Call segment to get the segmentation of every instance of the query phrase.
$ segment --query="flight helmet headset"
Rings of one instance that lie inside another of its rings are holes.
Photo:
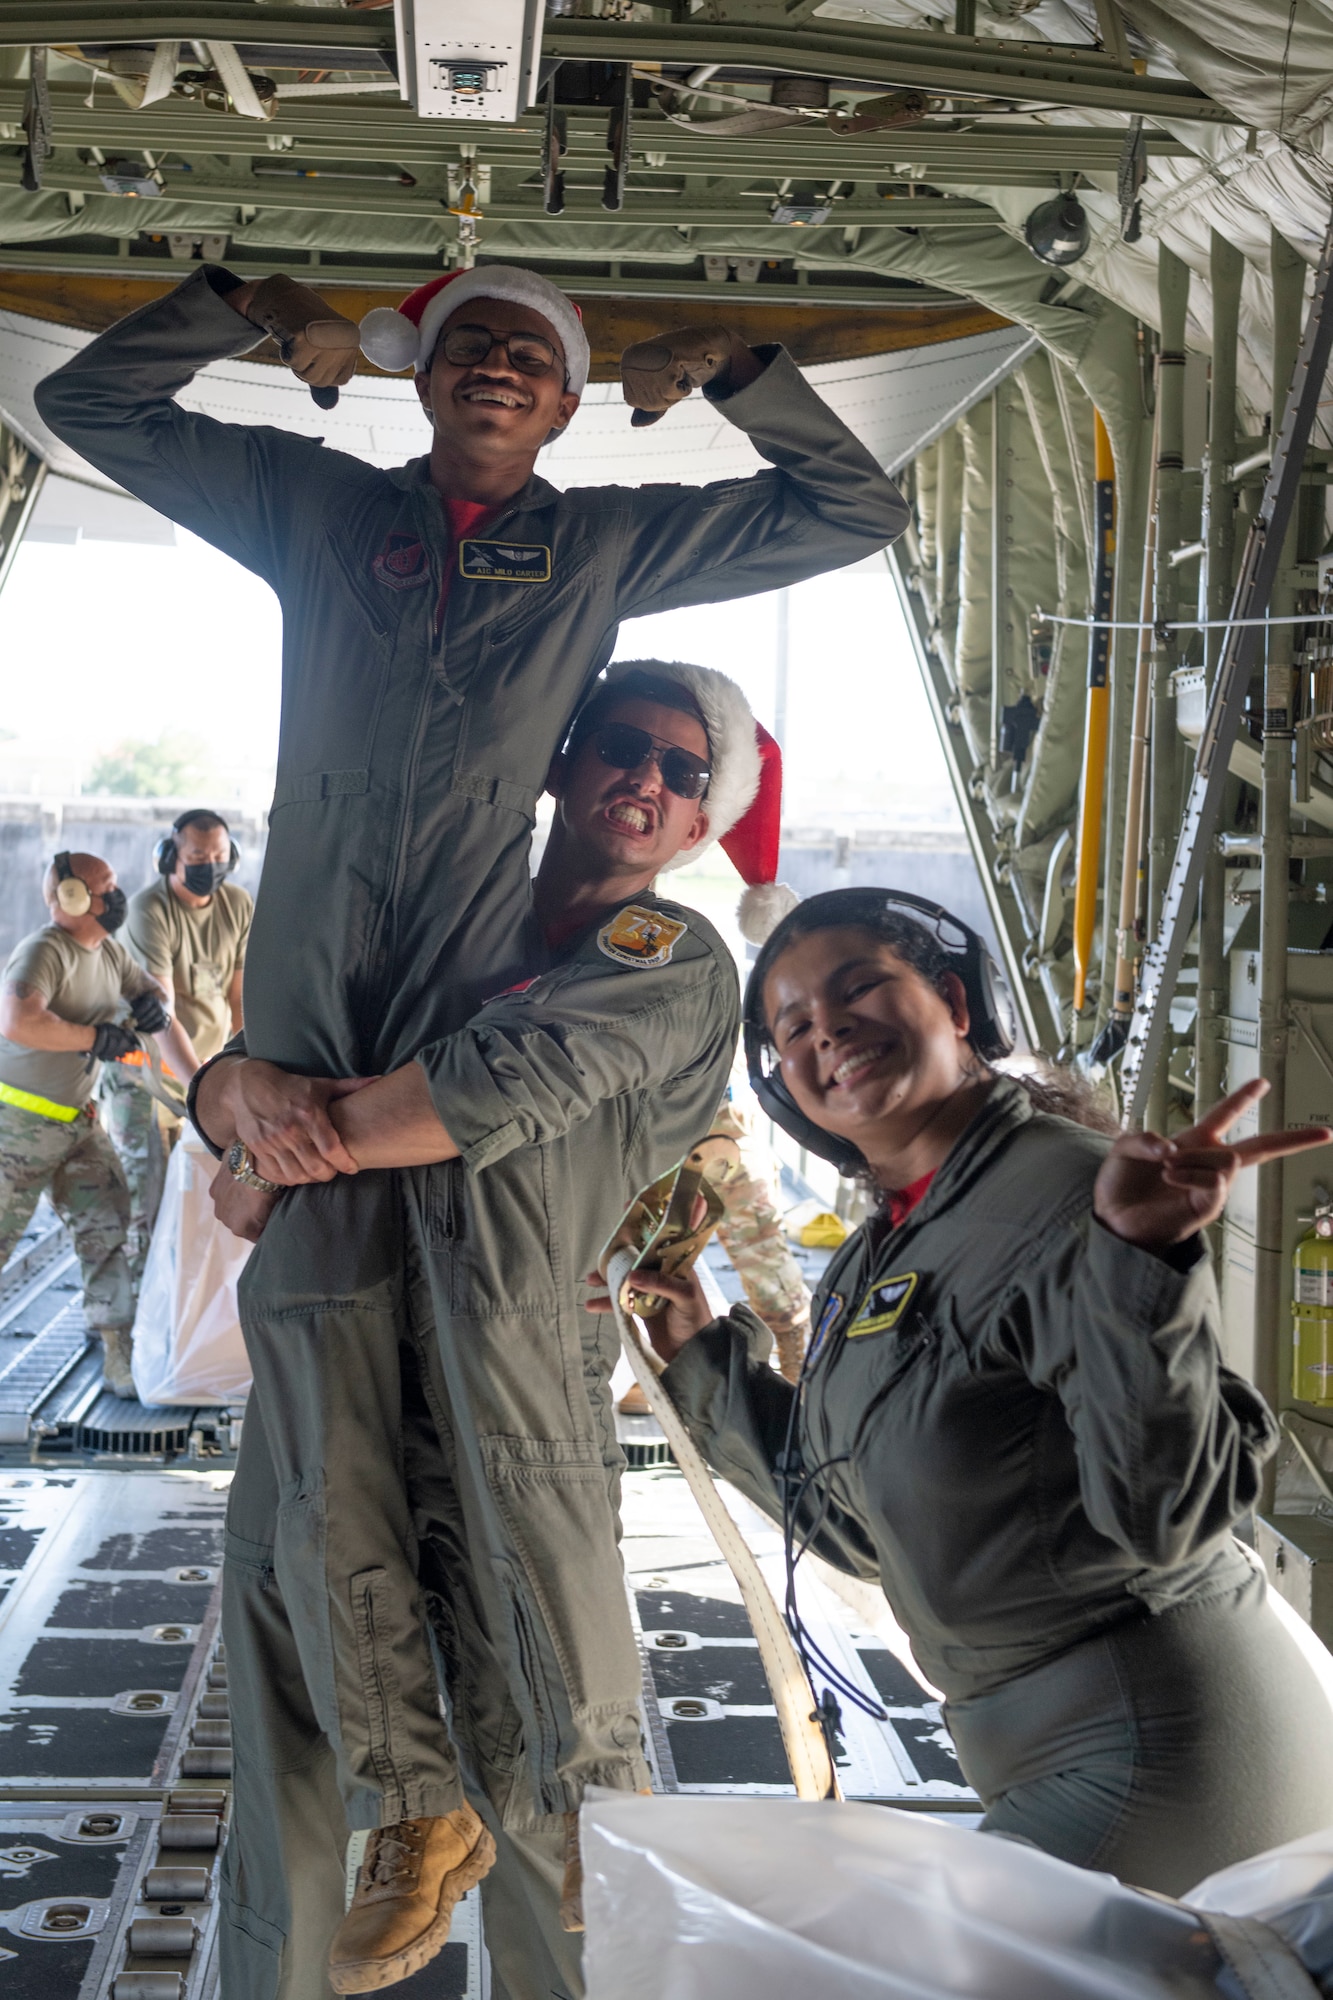
[[[1016,1043],[1016,1014],[1009,987],[982,937],[941,905],[906,892],[881,888],[853,888],[825,892],[805,900],[776,928],[761,950],[748,978],[744,1003],[743,1034],[749,1080],[766,1115],[805,1148],[849,1175],[865,1169],[864,1157],[852,1142],[822,1129],[800,1111],[779,1071],[763,1013],[763,988],[771,967],[787,943],[816,929],[860,926],[875,931],[878,919],[887,914],[919,927],[939,948],[947,962],[943,969],[956,973],[963,986],[970,1017],[969,1044],[985,1062],[1009,1056]]]
[[[179,857],[177,835],[201,816],[205,812],[219,823],[229,836],[229,855],[226,872],[233,872],[240,860],[240,852],[225,819],[211,809],[196,808],[182,812],[174,822],[170,833],[158,841],[154,849],[154,859],[159,875],[170,876],[174,871]]]
[[[90,910],[93,898],[85,881],[73,872],[70,852],[65,850],[55,854],[53,864],[56,871],[55,900],[61,911],[71,917],[82,916]]]

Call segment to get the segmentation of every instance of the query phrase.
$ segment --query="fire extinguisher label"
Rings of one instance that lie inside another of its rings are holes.
[[[1296,1275],[1296,1301],[1298,1305],[1322,1307],[1333,1306],[1333,1268],[1322,1270],[1298,1268]]]

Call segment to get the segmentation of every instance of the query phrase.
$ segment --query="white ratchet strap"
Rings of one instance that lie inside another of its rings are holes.
[[[813,1691],[778,1606],[756,1560],[717,1491],[711,1475],[659,1378],[663,1366],[641,1337],[637,1323],[620,1306],[621,1291],[635,1264],[635,1250],[626,1247],[610,1257],[606,1279],[623,1349],[706,1522],[739,1587],[773,1697],[784,1746],[798,1797],[812,1801],[842,1797],[822,1729],[816,1719]]]

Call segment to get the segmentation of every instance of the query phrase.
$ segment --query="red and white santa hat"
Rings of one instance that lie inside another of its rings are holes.
[[[544,277],[526,269],[496,264],[443,274],[412,291],[398,309],[376,307],[364,316],[359,325],[361,351],[372,363],[390,373],[413,367],[419,372],[428,371],[443,323],[472,300],[484,298],[509,300],[541,314],[556,331],[564,351],[569,390],[581,396],[588,380],[591,353],[578,308],[570,298]]]
[[[747,885],[738,905],[738,921],[743,937],[759,946],[799,899],[789,887],[776,881],[781,831],[782,755],[778,742],[757,722],[739,685],[721,672],[693,664],[646,659],[614,663],[593,692],[611,688],[635,673],[677,682],[691,697],[703,719],[710,745],[711,777],[705,803],[709,832],[700,844],[664,864],[665,871],[685,865],[717,840]]]

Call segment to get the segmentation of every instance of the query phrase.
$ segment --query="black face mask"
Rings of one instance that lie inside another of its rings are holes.
[[[183,872],[184,885],[189,893],[203,897],[211,896],[222,884],[230,873],[230,864],[205,862],[185,865]]]
[[[95,920],[107,933],[113,933],[125,923],[127,912],[127,899],[124,891],[117,887],[102,896],[104,908]]]

